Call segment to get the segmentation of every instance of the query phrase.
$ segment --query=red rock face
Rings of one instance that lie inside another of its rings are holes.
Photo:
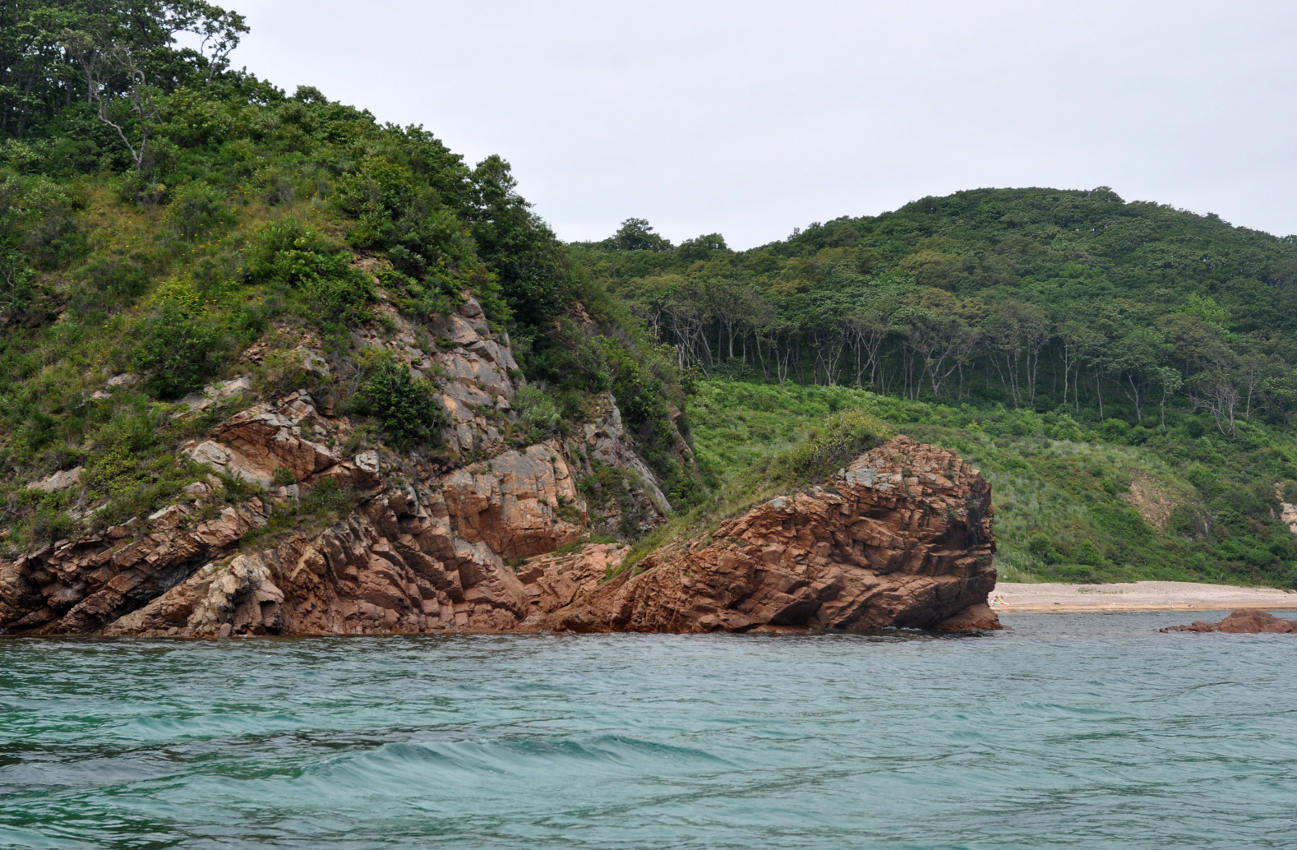
[[[608,584],[549,616],[550,627],[580,631],[624,630],[686,632],[815,629],[868,630],[891,626],[925,628],[999,628],[998,620],[984,603],[995,583],[989,483],[953,453],[899,437],[861,457],[827,483],[796,494],[777,497],[718,527],[709,539],[653,553],[642,563],[643,571]]]
[[[1283,620],[1265,611],[1250,609],[1240,609],[1234,611],[1219,622],[1196,621],[1188,625],[1170,627],[1160,630],[1164,632],[1174,631],[1240,633],[1297,633],[1297,620]]]

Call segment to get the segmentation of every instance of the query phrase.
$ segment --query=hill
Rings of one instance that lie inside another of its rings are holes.
[[[245,26],[240,16],[199,2],[73,3],[20,2],[0,12],[0,558],[0,627],[16,631],[97,631],[172,591],[225,616],[256,599],[279,605],[244,555],[284,558],[321,550],[327,630],[421,629],[523,616],[525,606],[506,562],[588,538],[632,537],[703,493],[689,454],[678,370],[621,306],[571,262],[568,251],[517,192],[507,161],[494,155],[471,167],[421,127],[393,127],[304,87],[291,96],[227,64]],[[374,548],[389,552],[381,579],[368,574]],[[349,582],[377,582],[384,590],[335,591]],[[203,51],[179,46],[185,33],[203,42]],[[246,628],[270,628],[250,614]]]
[[[1111,579],[1168,575],[1291,585],[1296,581],[1293,534],[1284,520],[1297,500],[1297,451],[1289,427],[1297,407],[1297,241],[1230,226],[1221,220],[1147,203],[1126,203],[1109,189],[1086,191],[1041,189],[979,190],[917,201],[889,214],[812,225],[781,242],[737,253],[715,233],[672,246],[641,219],[630,219],[607,241],[574,247],[593,277],[621,296],[700,381],[692,412],[701,458],[718,481],[751,461],[753,447],[808,431],[807,411],[860,405],[902,431],[961,450],[985,467],[1000,510],[1001,567],[1016,577]],[[767,431],[743,431],[754,402]]]

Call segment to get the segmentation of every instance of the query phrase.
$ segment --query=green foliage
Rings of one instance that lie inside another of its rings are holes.
[[[887,424],[862,410],[853,409],[840,411],[829,416],[822,427],[812,429],[798,446],[776,457],[772,467],[777,478],[801,482],[817,481],[826,478],[862,454],[886,441],[891,435]]]
[[[996,514],[997,566],[1006,580],[1119,581],[1141,578],[1297,585],[1291,552],[1293,535],[1277,518],[1276,483],[1282,484],[1297,461],[1297,445],[1283,432],[1256,429],[1236,440],[1202,437],[1196,447],[1183,432],[1157,433],[1137,446],[1111,442],[1104,429],[1079,424],[1067,411],[1046,413],[910,402],[843,387],[776,386],[724,380],[699,381],[691,402],[692,431],[699,462],[722,487],[721,502],[732,492],[777,492],[781,464],[808,451],[803,441],[837,411],[867,410],[896,431],[955,450],[980,469],[991,483]],[[1162,522],[1146,500],[1165,505]],[[1132,484],[1138,477],[1143,483],[1138,497]],[[1147,520],[1136,507],[1141,504],[1151,511]]]
[[[522,427],[523,443],[530,444],[541,442],[559,433],[562,423],[562,418],[557,405],[549,394],[540,386],[533,384],[524,384],[516,390],[512,405]]]
[[[317,532],[329,526],[355,507],[358,501],[359,493],[338,483],[334,478],[324,478],[303,489],[298,497],[275,505],[266,523],[260,527],[252,529],[240,539],[239,546],[242,551],[253,551],[270,546],[287,534],[308,531]]]
[[[285,288],[299,295],[305,302],[305,315],[323,326],[357,320],[373,296],[372,285],[365,274],[350,265],[346,252],[314,230],[289,217],[268,222],[257,234],[247,252],[246,278],[249,282]]]
[[[644,243],[651,230],[643,220],[631,220],[611,239],[578,247],[577,255],[592,276],[616,291],[693,367],[704,373],[827,385],[848,384],[911,399],[1005,405],[1044,411],[1064,404],[1084,419],[1116,419],[1162,431],[1176,417],[1203,409],[1223,435],[1236,437],[1238,420],[1285,423],[1297,410],[1289,378],[1297,361],[1297,244],[1154,204],[1126,203],[1104,187],[1086,193],[1039,189],[972,191],[918,201],[889,214],[813,225],[785,241],[741,253]]]
[[[178,191],[166,211],[164,219],[169,233],[176,239],[192,241],[214,228],[232,223],[233,216],[222,193],[201,179],[188,184]]]
[[[147,374],[147,387],[155,397],[166,400],[176,399],[203,386],[214,374],[220,361],[220,331],[208,317],[192,314],[174,303],[168,303],[146,316],[139,331],[138,342],[132,362],[134,367]]]
[[[648,221],[640,218],[631,218],[624,220],[617,232],[606,246],[619,251],[667,251],[673,249],[670,241],[656,233]],[[689,246],[690,254],[696,254],[699,246],[692,242]],[[721,247],[725,245],[722,237],[715,236]]]
[[[645,496],[643,484],[634,473],[627,469],[593,461],[591,473],[578,479],[578,488],[592,512],[614,513],[619,519],[615,530],[618,537],[623,540],[633,540],[641,536],[644,529],[652,526],[656,517],[651,511],[652,505]],[[593,524],[598,525],[598,517],[592,517]]]
[[[439,449],[445,446],[441,431],[449,425],[449,419],[437,398],[436,389],[426,379],[413,377],[408,368],[388,359],[383,359],[371,368],[365,381],[355,399],[357,412],[373,416],[378,420],[383,433],[395,444],[404,448],[424,447]]]
[[[684,430],[682,378],[671,353],[659,349],[604,282],[590,278],[518,192],[507,161],[492,155],[472,169],[423,128],[385,126],[307,86],[290,97],[266,82],[228,69],[227,52],[246,29],[240,16],[194,0],[117,4],[22,0],[0,7],[0,324],[0,521],[15,541],[156,510],[194,475],[176,449],[229,411],[185,417],[170,403],[224,374],[251,374],[255,395],[275,397],[305,386],[323,403],[354,404],[393,445],[439,451],[447,419],[433,386],[396,362],[372,363],[353,376],[347,364],[364,363],[356,341],[390,326],[389,308],[417,323],[461,309],[468,295],[480,302],[494,331],[513,340],[529,388],[516,403],[527,439],[543,439],[605,410],[600,394],[615,387],[626,396],[627,425],[676,502],[687,503],[703,492],[677,429]],[[23,484],[80,464],[86,467],[83,492],[18,504]],[[295,353],[306,336],[322,342],[339,381],[325,380]],[[147,426],[153,438],[135,443],[112,431],[114,421]],[[723,240],[713,234],[690,243],[699,256],[725,255]],[[172,41],[182,31],[207,39],[204,54]],[[373,436],[368,425],[352,435],[357,445]]]
[[[21,246],[34,267],[39,270],[48,271],[63,268],[83,253],[86,245],[85,235],[76,215],[76,207],[71,197],[53,181],[37,178],[28,182],[22,195],[15,224],[22,228]]]

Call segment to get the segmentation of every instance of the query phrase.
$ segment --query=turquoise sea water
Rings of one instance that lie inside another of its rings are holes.
[[[231,848],[553,847],[600,848],[908,847],[1297,847],[1297,640],[1290,636],[1158,634],[1157,627],[1197,618],[1179,614],[1006,615],[1013,631],[975,637],[885,636],[557,636],[301,639],[207,642],[0,639],[0,847]]]

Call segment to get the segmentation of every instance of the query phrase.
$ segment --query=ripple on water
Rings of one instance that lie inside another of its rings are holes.
[[[1291,846],[1297,839],[1297,684],[1291,639],[1156,633],[1181,615],[1006,615],[1013,631],[970,640],[935,639],[919,635],[777,637],[624,635],[271,640],[213,642],[8,640],[0,648],[0,846],[25,847],[720,847]]]

